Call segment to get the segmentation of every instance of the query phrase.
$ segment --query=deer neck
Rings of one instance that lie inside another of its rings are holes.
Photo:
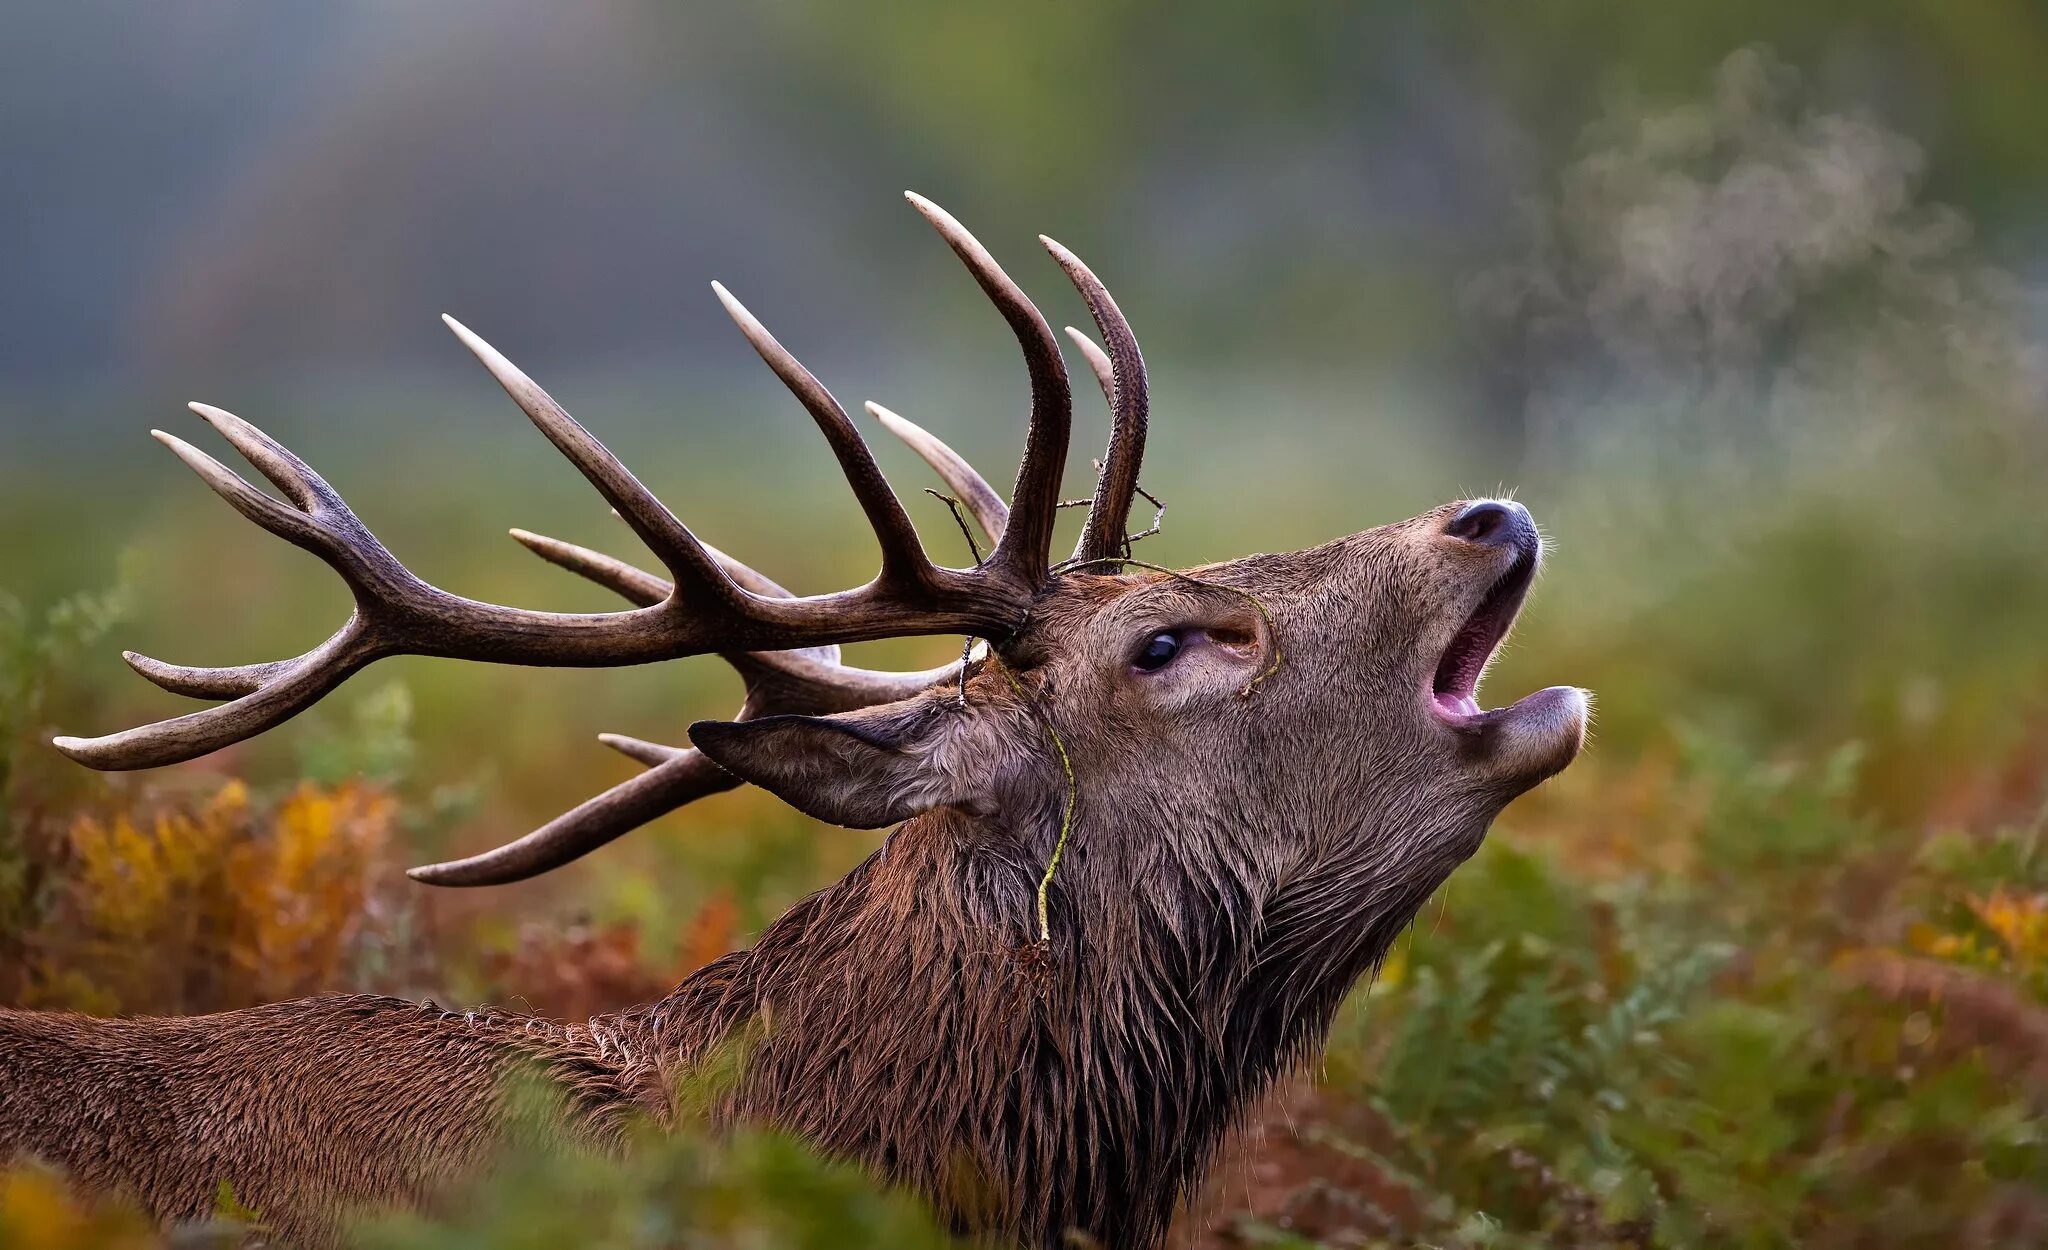
[[[731,1119],[772,1124],[923,1191],[963,1227],[993,1227],[1051,1239],[1078,1225],[1110,1244],[1151,1245],[1236,1121],[1284,1067],[1318,1045],[1343,986],[1277,995],[1253,991],[1265,927],[1249,861],[1193,865],[1145,852],[1157,838],[1125,839],[1102,827],[1079,828],[1053,902],[1051,944],[1036,942],[1035,895],[1052,834],[1024,839],[945,810],[912,819],[849,876],[799,903],[765,931],[757,945],[714,962],[640,1017],[674,1079],[686,1080],[728,1041],[744,1052],[733,1086],[714,1102]],[[1115,872],[1079,861],[1118,855],[1117,847],[1141,853]],[[1253,847],[1258,839],[1238,830],[1228,842]],[[1345,986],[1357,973],[1333,970]]]

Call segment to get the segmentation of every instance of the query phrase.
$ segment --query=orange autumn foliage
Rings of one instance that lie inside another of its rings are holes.
[[[359,958],[400,909],[385,885],[398,805],[389,793],[367,783],[301,784],[273,804],[256,803],[243,783],[231,780],[203,802],[80,815],[70,824],[52,900],[28,941],[31,975],[26,996],[31,1005],[108,1013],[184,1013],[220,1009],[351,987]]]

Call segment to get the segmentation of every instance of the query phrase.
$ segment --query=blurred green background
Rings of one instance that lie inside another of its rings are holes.
[[[182,402],[202,398],[257,422],[319,467],[416,572],[459,593],[541,607],[609,606],[503,537],[516,524],[634,556],[630,538],[434,319],[450,311],[522,363],[707,538],[802,591],[844,586],[872,571],[872,544],[816,433],[719,312],[705,284],[722,279],[851,407],[872,397],[929,426],[1006,483],[1022,438],[1025,380],[1002,322],[898,193],[927,193],[971,227],[1058,324],[1086,318],[1034,234],[1073,246],[1109,283],[1146,347],[1155,416],[1145,482],[1170,508],[1146,556],[1176,564],[1305,545],[1467,495],[1514,489],[1551,536],[1554,557],[1488,701],[1567,681],[1600,697],[1594,748],[1569,774],[1518,806],[1348,1018],[1329,1059],[1186,1221],[1185,1244],[2035,1244],[2048,1235],[2048,864],[2037,851],[2048,775],[2048,350],[2048,10],[2033,2],[1187,5],[112,4],[93,1],[17,11],[0,62],[0,604],[4,612],[0,1000],[112,1010],[198,1010],[320,988],[499,996],[550,1013],[601,1010],[661,987],[861,857],[874,837],[817,827],[754,792],[715,797],[535,884],[450,896],[406,884],[398,867],[512,838],[632,771],[591,739],[603,729],[663,740],[738,701],[715,660],[600,674],[386,661],[267,738],[170,771],[101,779],[42,747],[49,731],[103,732],[181,709],[121,667],[121,647],[192,664],[295,654],[338,624],[347,599],[323,566],[241,522],[145,436],[152,424],[216,446]],[[914,457],[878,445],[936,552],[959,546]],[[1083,391],[1069,486],[1078,494],[1105,417]],[[656,1167],[617,1198],[700,1216]],[[938,662],[948,642],[860,648],[885,662]],[[297,837],[320,870],[251,848]]]

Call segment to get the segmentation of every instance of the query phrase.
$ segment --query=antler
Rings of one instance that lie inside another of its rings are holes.
[[[573,860],[656,817],[740,783],[694,749],[670,747],[615,735],[602,735],[601,741],[650,766],[650,771],[586,802],[515,842],[467,859],[410,870],[415,879],[438,885],[490,885],[524,879]],[[1075,560],[1128,552],[1124,520],[1135,494],[1146,429],[1145,372],[1134,338],[1106,290],[1080,260],[1049,239],[1044,242],[1073,278],[1110,343],[1121,347],[1130,386],[1119,387],[1117,360],[1072,326],[1065,330],[1090,367],[1112,412],[1112,435]],[[955,677],[959,663],[921,672],[893,673],[844,667],[833,647],[805,653],[756,653],[726,656],[746,682],[748,694],[739,717],[845,711],[902,698]],[[946,443],[906,418],[870,400],[865,409],[927,462],[991,539],[1001,544],[1010,510],[977,470]],[[657,602],[666,594],[666,582],[614,559],[558,540],[514,530],[514,535],[542,557],[605,585],[637,604]],[[713,548],[713,554],[733,579],[756,594],[787,595],[770,580]],[[1105,518],[1099,528],[1114,538],[1098,540],[1098,518]]]
[[[637,606],[632,611],[589,615],[536,612],[468,600],[433,587],[403,568],[319,474],[254,426],[216,407],[192,406],[291,501],[281,504],[181,439],[155,434],[245,517],[327,561],[355,593],[356,611],[327,642],[294,659],[229,668],[194,668],[123,654],[139,674],[175,693],[229,700],[221,706],[98,739],[58,738],[56,746],[94,768],[141,768],[185,760],[261,732],[309,706],[359,668],[390,654],[421,654],[535,665],[588,666],[629,664],[717,651],[740,673],[748,691],[739,718],[779,714],[830,714],[900,699],[957,676],[959,663],[921,672],[885,672],[844,665],[838,643],[893,636],[966,632],[1000,641],[1051,574],[1050,543],[1071,416],[1071,396],[1056,342],[1038,311],[972,236],[936,204],[906,193],[964,262],[1012,327],[1026,360],[1032,395],[1030,431],[1010,505],[952,448],[914,423],[872,402],[868,410],[935,470],[993,541],[994,552],[972,570],[943,568],[929,561],[898,499],[836,399],[719,283],[713,289],[755,349],[806,407],[831,447],[882,548],[882,569],[868,586],[804,598],[700,540],[530,378],[458,322],[443,318],[536,424],[612,505],[674,577],[669,581],[596,551],[517,529],[512,536],[544,558],[606,586]],[[520,880],[566,863],[667,812],[740,783],[697,751],[608,733],[599,740],[649,768],[513,842],[473,857],[412,869],[414,879],[438,885],[484,885]],[[1112,409],[1112,432],[1076,560],[1120,552],[1145,438],[1146,405],[1144,363],[1116,305],[1085,265],[1051,239],[1042,239],[1086,300],[1109,351],[1069,327]]]
[[[1040,235],[1041,242],[1064,269],[1089,308],[1107,350],[1099,349],[1071,326],[1067,331],[1095,372],[1112,412],[1112,432],[1083,531],[1073,558],[1081,561],[1128,554],[1127,519],[1137,488],[1147,430],[1149,408],[1148,383],[1143,359],[1135,338],[1112,297],[1094,273],[1074,254],[1053,239]]]
[[[184,761],[261,733],[310,706],[359,669],[387,655],[413,654],[562,668],[625,665],[719,651],[775,651],[908,635],[964,633],[1000,640],[1014,630],[1049,574],[1049,548],[1071,415],[1070,393],[1056,344],[1038,311],[972,236],[943,210],[913,194],[912,202],[956,252],[1009,322],[1025,355],[1032,391],[1031,424],[1007,527],[991,558],[972,571],[940,567],[928,559],[900,503],[838,401],[720,285],[714,289],[751,344],[810,412],[835,454],[882,547],[881,571],[865,586],[822,596],[786,597],[752,592],[602,445],[523,372],[453,318],[443,318],[548,438],[606,498],[674,577],[662,599],[628,612],[585,614],[539,612],[476,601],[433,587],[403,567],[319,474],[255,426],[215,407],[192,406],[291,501],[281,504],[188,443],[158,431],[157,436],[246,518],[325,560],[353,591],[357,607],[345,625],[317,648],[289,660],[229,668],[189,668],[129,654],[128,661],[141,675],[174,692],[231,700],[218,706],[101,738],[59,737],[54,744],[75,760],[101,769],[135,769]]]

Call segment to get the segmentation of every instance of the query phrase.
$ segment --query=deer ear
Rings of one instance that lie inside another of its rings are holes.
[[[957,768],[965,753],[959,748],[972,734],[967,713],[923,700],[910,700],[831,716],[769,716],[746,721],[700,721],[689,728],[691,742],[722,768],[772,793],[802,812],[829,823],[854,828],[876,828],[892,825],[931,808],[959,803],[981,811],[989,805],[987,788],[972,769]]]

